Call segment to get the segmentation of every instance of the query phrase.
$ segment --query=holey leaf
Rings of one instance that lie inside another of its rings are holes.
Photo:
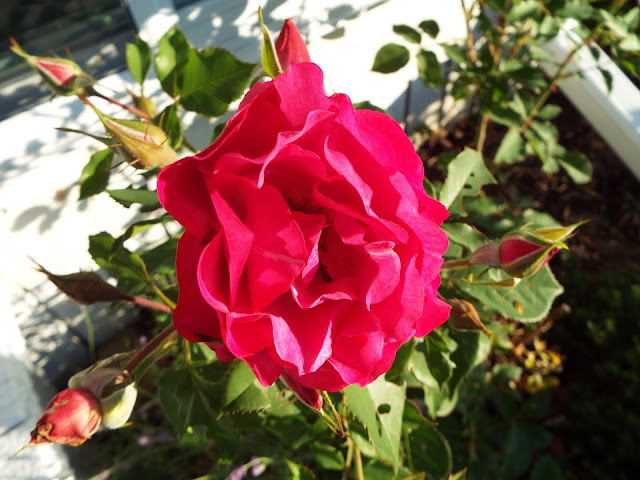
[[[484,184],[497,183],[485,166],[481,154],[473,149],[466,148],[449,164],[447,178],[440,192],[439,199],[450,211],[453,215],[465,216],[466,214],[462,207],[462,197],[468,196],[477,195]]]
[[[500,288],[493,285],[469,282],[461,279],[455,281],[456,286],[462,291],[475,298],[488,307],[496,310],[506,317],[523,322],[533,322],[541,320],[549,311],[555,298],[563,292],[563,288],[554,277],[548,265],[546,265],[536,274],[519,282],[516,286]]]
[[[398,465],[400,461],[400,446],[403,412],[406,395],[406,389],[386,381],[381,377],[374,382],[365,387],[350,385],[344,389],[349,409],[367,429],[370,440],[374,446],[378,455],[381,459],[394,465]]]

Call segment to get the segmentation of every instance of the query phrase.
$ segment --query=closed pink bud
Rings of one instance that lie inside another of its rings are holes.
[[[503,239],[500,243],[500,256],[501,268],[514,277],[524,278],[532,275],[538,271],[560,250],[560,247],[543,243],[541,244],[526,238],[516,236]]]
[[[57,57],[42,57],[30,55],[22,49],[15,39],[10,38],[11,44],[10,49],[18,55],[24,58],[27,62],[43,79],[54,93],[61,95],[89,95],[91,92],[90,87],[95,83],[94,79],[80,68],[76,63],[71,60]]]
[[[102,417],[99,401],[92,393],[85,389],[71,388],[59,392],[48,404],[43,414],[36,424],[36,428],[31,433],[31,439],[29,443],[34,445],[46,443],[54,443],[75,446],[82,444],[94,434],[100,426]]]
[[[282,29],[275,43],[276,52],[283,71],[287,71],[290,65],[305,62],[310,62],[310,56],[306,45],[300,33],[294,23],[291,19],[285,19]]]
[[[310,407],[318,411],[322,410],[323,404],[323,399],[319,391],[302,385],[295,379],[285,372],[283,372],[281,379],[295,394],[301,401]]]

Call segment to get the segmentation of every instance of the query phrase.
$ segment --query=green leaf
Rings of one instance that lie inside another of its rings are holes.
[[[474,368],[486,360],[491,348],[491,340],[489,336],[480,332],[457,331],[452,334],[459,347],[451,355],[451,359],[456,365],[452,376],[449,382],[449,389],[455,392]]]
[[[179,103],[186,109],[207,116],[219,116],[226,112],[229,104],[243,94],[249,83],[255,64],[240,61],[228,51],[214,46],[200,51],[192,47],[182,33],[174,25],[160,41],[155,66],[163,89],[171,96],[179,99]]]
[[[174,221],[172,217],[167,214],[165,214],[160,217],[153,219],[144,220],[133,223],[125,230],[124,234],[117,238],[114,243],[112,249],[113,251],[117,251],[123,246],[125,241],[134,236],[145,231],[155,225],[159,224],[168,223]]]
[[[502,125],[510,127],[520,127],[522,122],[521,117],[518,113],[511,108],[500,107],[496,106],[492,106],[488,108],[485,108],[483,112],[493,121]]]
[[[436,38],[440,31],[438,23],[434,20],[426,20],[419,23],[419,28],[432,38]]]
[[[583,20],[591,16],[594,10],[585,0],[565,0],[564,1],[556,3],[557,7],[553,10],[553,14],[561,17],[572,18],[579,20]]]
[[[207,116],[220,116],[226,112],[230,103],[241,97],[247,88],[256,64],[241,61],[228,51],[217,47],[211,47],[205,50],[198,51],[192,48],[188,53],[188,60],[179,79],[181,97],[180,104],[186,109]]]
[[[629,33],[628,28],[626,24],[623,19],[616,16],[608,11],[604,9],[599,9],[598,12],[600,16],[605,23],[606,27],[614,34],[619,37],[625,37]]]
[[[227,411],[240,412],[247,412],[265,409],[270,406],[265,387],[260,385],[250,367],[244,362],[238,361],[231,371],[225,390],[223,405]]]
[[[163,130],[167,136],[170,147],[177,152],[182,146],[183,137],[182,126],[180,120],[178,117],[178,105],[174,103],[165,108],[160,114],[153,119],[154,124],[158,125]]]
[[[89,161],[83,169],[80,178],[80,187],[79,200],[83,199],[101,192],[107,187],[110,176],[111,168],[114,154],[110,147],[92,154]]]
[[[541,426],[528,424],[517,420],[513,424],[510,432],[506,439],[505,452],[505,457],[503,467],[503,476],[500,478],[518,478],[528,470],[534,451],[547,447],[551,443],[552,435]]]
[[[353,106],[355,110],[364,109],[375,111],[388,115],[388,112],[384,109],[373,104],[369,101],[365,100],[366,101],[357,102],[353,104]]]
[[[380,48],[376,54],[372,68],[373,71],[381,73],[391,73],[398,70],[408,63],[410,56],[409,50],[405,47],[401,45],[390,43]]]
[[[556,18],[550,15],[546,15],[540,24],[539,29],[539,35],[543,38],[549,40],[556,36],[559,31],[560,27],[560,21]]]
[[[486,241],[485,237],[473,227],[465,223],[451,222],[447,222],[440,227],[445,231],[450,241],[456,243],[465,247],[471,251],[473,251],[483,245]]]
[[[407,25],[393,25],[393,32],[402,37],[407,41],[411,43],[420,44],[421,40],[421,34],[413,28]]]
[[[525,157],[525,143],[520,133],[520,129],[517,127],[511,127],[503,139],[496,153],[494,160],[496,164],[514,164],[523,161]]]
[[[584,154],[575,152],[569,152],[557,160],[567,173],[576,184],[585,184],[590,182],[592,177],[592,165],[589,159]]]
[[[546,120],[551,120],[555,118],[562,112],[562,108],[560,106],[552,104],[548,104],[543,107],[538,113],[536,117],[537,119]]]
[[[465,480],[466,478],[467,468],[455,473],[451,473],[448,479],[446,480]]]
[[[350,385],[344,389],[350,411],[360,420],[367,429],[371,441],[375,447],[379,457],[383,460],[397,465],[400,460],[400,444],[402,421],[405,398],[405,388],[386,381],[382,377],[365,387]]]
[[[406,369],[415,350],[416,340],[414,336],[411,339],[400,347],[397,352],[393,363],[391,367],[387,372],[385,376],[386,379],[391,381],[397,379]]]
[[[142,85],[149,71],[151,64],[152,54],[151,49],[147,43],[142,40],[139,36],[136,36],[134,43],[127,43],[125,51],[127,67],[138,84]]]
[[[177,361],[159,377],[157,395],[158,401],[168,421],[179,435],[184,432],[192,432],[199,427],[205,429],[207,438],[216,439],[216,444],[227,451],[237,447],[237,439],[218,420],[218,411],[216,407],[219,403],[220,393],[220,387],[213,381],[205,380],[209,376],[217,375],[218,367],[216,363],[203,367],[196,368],[192,365],[189,369],[185,367],[183,362]]]
[[[631,52],[640,52],[640,37],[635,34],[631,33],[626,35],[619,44],[620,49]]]
[[[285,460],[291,476],[287,478],[289,478],[292,480],[316,480],[315,476],[307,466],[298,464],[293,462],[289,460]]]
[[[565,480],[566,478],[558,462],[549,455],[545,455],[539,459],[534,466],[530,479],[533,480]]]
[[[453,467],[452,453],[449,444],[444,436],[440,433],[436,427],[426,422],[422,426],[412,431],[409,435],[409,441],[411,445],[411,454],[413,461],[414,471],[426,472],[426,478],[430,480],[440,480],[448,477]]]
[[[478,194],[482,185],[492,183],[496,183],[494,179],[486,168],[480,153],[466,147],[449,165],[447,178],[440,192],[439,200],[454,213],[460,215],[464,213],[462,208],[461,201],[463,197]]]
[[[419,76],[427,87],[437,87],[442,84],[440,64],[436,56],[432,51],[422,50],[416,56],[418,67]]]
[[[315,462],[324,470],[330,470],[343,471],[345,459],[342,453],[334,447],[317,442],[312,443],[312,451]]]
[[[151,205],[158,203],[157,192],[145,189],[138,189],[129,188],[123,189],[107,190],[107,193],[115,200],[122,205],[127,208],[134,204]]]
[[[113,247],[115,240],[111,235],[106,232],[103,232],[89,237],[89,253],[97,264],[101,267],[111,272],[117,276],[137,280],[145,280],[147,277],[146,265],[140,255],[131,252],[123,247],[114,252]]]
[[[155,58],[155,67],[158,78],[164,91],[174,98],[178,96],[180,91],[182,71],[188,60],[188,54],[191,47],[181,31],[180,32],[174,24],[160,40],[158,46],[158,52]]]
[[[433,376],[442,390],[443,386],[452,376],[455,365],[450,358],[451,352],[448,347],[443,341],[438,330],[434,330],[424,338],[423,344],[426,361],[432,376]]]
[[[453,61],[459,64],[464,65],[468,63],[469,59],[465,47],[461,45],[455,44],[441,44],[441,46],[448,57]]]
[[[538,1],[536,0],[522,0],[522,1],[515,3],[506,16],[506,23],[510,23],[525,20],[529,18],[534,18],[541,14],[542,10]]]
[[[555,298],[561,294],[563,290],[552,274],[547,264],[533,276],[519,282],[515,287],[503,288],[460,280],[456,280],[455,284],[459,289],[477,299],[488,307],[494,309],[508,318],[525,322],[534,322],[542,319],[548,312]]]

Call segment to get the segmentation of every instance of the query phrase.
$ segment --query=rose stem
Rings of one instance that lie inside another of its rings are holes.
[[[124,109],[125,109],[139,117],[149,120],[151,119],[151,116],[145,112],[134,107],[126,105],[113,98],[104,95],[100,93],[93,89],[91,94],[99,97]]]

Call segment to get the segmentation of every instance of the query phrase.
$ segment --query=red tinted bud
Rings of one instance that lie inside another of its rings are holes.
[[[43,79],[47,84],[56,94],[63,95],[89,95],[89,87],[95,83],[94,79],[80,68],[76,63],[68,59],[53,57],[41,57],[30,55],[24,51],[14,39],[10,38],[12,44],[9,48],[18,55],[24,58],[27,62]]]
[[[322,410],[323,403],[323,399],[321,395],[317,390],[306,387],[302,385],[285,372],[281,376],[282,381],[290,388],[303,403],[318,411]]]
[[[48,404],[45,411],[36,424],[36,428],[32,431],[30,444],[54,443],[75,446],[82,444],[97,431],[101,423],[102,416],[100,406],[97,398],[87,390],[71,388],[61,391]]]
[[[584,222],[565,227],[563,226],[516,230],[506,234],[498,244],[491,242],[477,249],[471,256],[470,264],[485,265],[493,267],[499,267],[513,277],[523,278],[531,276],[537,272],[562,248],[567,248],[564,242],[571,236],[576,228]]]
[[[291,19],[285,19],[282,29],[275,43],[276,52],[283,71],[289,70],[290,65],[305,62],[310,62],[310,56],[306,45],[300,33],[294,23]]]

